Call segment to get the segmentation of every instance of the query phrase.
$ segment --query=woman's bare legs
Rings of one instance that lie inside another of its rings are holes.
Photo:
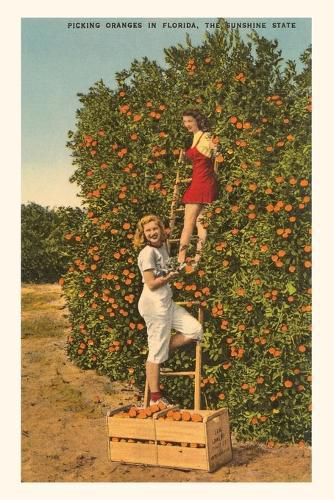
[[[169,345],[169,351],[172,351],[181,346],[194,342],[194,339],[182,334],[183,333],[177,332],[171,336],[171,339]]]
[[[200,260],[203,247],[207,238],[207,230],[204,226],[203,223],[203,219],[204,207],[202,206],[201,210],[197,218],[196,223],[198,238],[196,249],[196,252],[194,260],[195,264],[197,264]]]
[[[146,375],[148,383],[149,388],[151,392],[158,392],[160,389],[160,364],[155,363],[147,361],[146,364]]]
[[[197,219],[202,209],[202,204],[185,204],[184,224],[183,229],[181,234],[179,251],[178,256],[178,263],[184,263],[186,257],[187,249],[189,245]]]
[[[151,362],[146,360],[146,376],[149,388],[151,393],[160,391],[160,364]],[[170,340],[169,347],[170,352],[182,346],[197,341],[190,337],[177,332],[176,334],[172,335]]]

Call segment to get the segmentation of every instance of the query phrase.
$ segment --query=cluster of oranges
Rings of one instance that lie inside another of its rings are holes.
[[[267,101],[276,105],[276,106],[280,106],[284,103],[283,102],[282,98],[278,95],[272,95],[267,97]]]
[[[194,58],[189,58],[186,65],[186,71],[187,71],[189,75],[194,75],[194,74],[196,70],[196,63]]]
[[[196,412],[190,412],[186,410],[181,410],[175,407],[167,411],[163,412],[167,407],[163,402],[159,402],[146,407],[147,408],[133,406],[128,409],[121,411],[119,411],[113,415],[113,418],[120,418],[143,419],[152,418],[154,414],[162,412],[161,415],[157,415],[159,420],[169,420],[187,422],[195,422],[199,423],[203,421],[203,418],[201,414]]]
[[[234,77],[236,81],[243,83],[245,83],[246,79],[246,77],[243,72],[238,73],[235,77]]]
[[[245,129],[243,130],[248,130],[252,128],[252,126],[250,122],[249,121],[245,121],[245,122],[239,119],[238,118],[238,117],[233,115],[233,116],[230,117],[229,121],[236,129],[240,130]]]

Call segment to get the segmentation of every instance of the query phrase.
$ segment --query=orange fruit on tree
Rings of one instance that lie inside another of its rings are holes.
[[[309,183],[307,179],[303,179],[300,181],[300,185],[303,187],[309,186],[308,185]]]

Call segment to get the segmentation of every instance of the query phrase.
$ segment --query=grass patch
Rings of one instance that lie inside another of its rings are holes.
[[[67,321],[63,318],[56,319],[54,316],[45,314],[37,314],[32,317],[22,320],[21,327],[21,334],[23,339],[29,337],[43,338],[44,337],[61,337],[64,335],[64,331],[68,326]]]
[[[22,308],[26,310],[41,308],[54,307],[60,307],[59,300],[60,298],[58,293],[50,292],[51,293],[41,294],[28,293],[23,295],[21,302]]]
[[[41,307],[45,308],[46,307],[51,306],[55,307],[55,303],[56,301],[59,308],[60,293],[54,292],[41,293],[35,292],[27,292],[22,294],[21,305],[23,310],[27,311],[36,309]]]
[[[22,319],[21,326],[22,338],[33,337],[39,338],[48,337],[62,337],[67,327],[68,329],[68,323],[64,315],[66,312],[61,294],[60,287],[53,290],[53,285],[47,285],[42,288],[40,285],[23,285],[22,290]]]
[[[48,401],[48,404],[58,409],[61,408],[64,412],[73,413],[80,413],[81,416],[92,418],[97,418],[97,414],[99,414],[99,408],[91,402],[84,399],[84,395],[81,390],[76,389],[69,384],[65,383],[58,377],[53,380],[51,386],[45,386],[41,391],[41,395],[44,401]]]

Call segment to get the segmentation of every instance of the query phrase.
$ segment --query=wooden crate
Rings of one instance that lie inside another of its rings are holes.
[[[212,472],[232,459],[232,450],[229,423],[228,410],[225,408],[216,411],[210,410],[201,410],[197,411],[189,410],[189,413],[196,413],[201,414],[203,418],[203,422],[191,422],[160,420],[156,420],[156,436],[158,452],[158,464],[162,466],[169,466],[190,469],[200,469]],[[189,443],[189,446],[161,446],[160,441],[165,441],[175,443]],[[196,444],[198,447],[191,447]]]
[[[146,419],[115,418],[116,413],[130,407],[130,406],[109,412],[107,416],[109,447],[109,456],[112,461],[118,461],[129,463],[145,464],[187,469],[197,469],[212,472],[232,459],[232,450],[229,423],[228,410],[224,408],[219,410],[179,410],[199,414],[204,418],[202,422],[188,422],[163,419],[168,410],[164,410]],[[120,438],[125,441],[114,442],[113,438]],[[129,439],[137,442],[128,442]]]
[[[109,441],[108,443],[110,460],[115,461],[120,461],[128,463],[156,465],[157,461],[157,454],[155,438],[155,430],[153,418],[141,419],[121,418],[117,418],[117,414],[130,409],[132,405],[128,405],[108,412],[107,417],[107,425]],[[113,441],[113,438],[120,438],[122,441]],[[128,442],[129,439],[137,442]]]

